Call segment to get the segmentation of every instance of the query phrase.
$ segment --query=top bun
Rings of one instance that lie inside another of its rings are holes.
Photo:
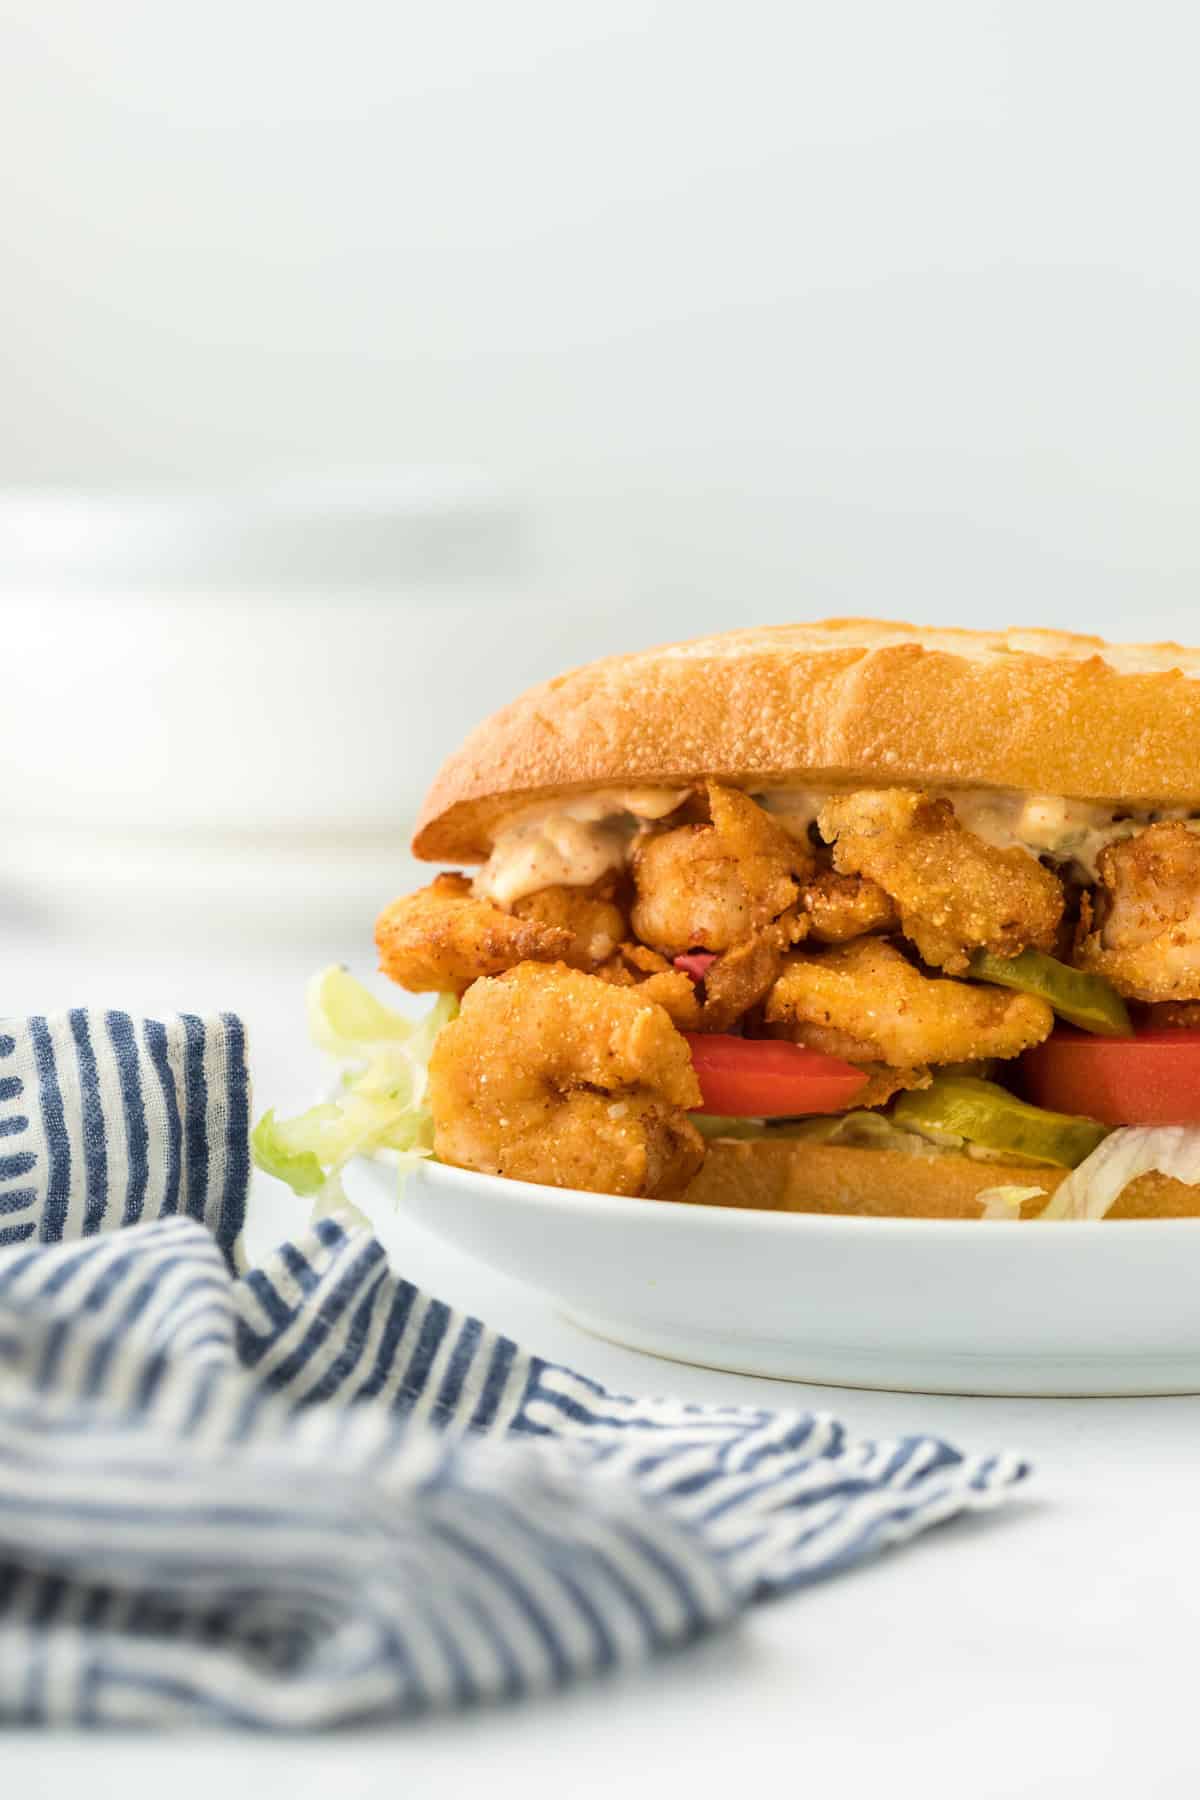
[[[1200,800],[1200,652],[1169,644],[1113,646],[1096,637],[1036,630],[929,630],[875,620],[839,619],[743,630],[601,660],[533,688],[475,729],[436,777],[417,822],[413,852],[425,860],[467,862],[486,859],[498,820],[526,805],[616,786],[685,786],[707,777],[738,787],[920,784],[929,787],[1000,787],[1095,801],[1177,807]]]

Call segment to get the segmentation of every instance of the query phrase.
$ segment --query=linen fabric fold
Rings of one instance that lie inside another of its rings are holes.
[[[967,1456],[936,1437],[857,1441],[829,1414],[628,1398],[536,1355],[398,1277],[372,1233],[330,1218],[239,1276],[232,1265],[248,1180],[245,1039],[237,1019],[136,1022],[121,1014],[73,1013],[58,1021],[7,1021],[0,1029],[21,1126],[7,1133],[34,1161],[4,1178],[34,1191],[1,1220],[22,1229],[0,1252],[0,1718],[34,1724],[118,1725],[217,1722],[273,1729],[314,1728],[522,1697],[637,1663],[726,1625],[750,1604],[850,1566],[957,1513],[996,1506],[1021,1485],[1028,1466],[1014,1455]],[[134,1056],[142,1111],[132,1101]]]
[[[243,1224],[249,1173],[249,1085],[244,1027],[231,1013],[208,1018],[185,1013],[163,1021],[135,1019],[125,1012],[76,1009],[60,1015],[0,1020],[0,1246],[29,1241],[56,1242],[180,1213],[205,1223],[225,1255],[230,1257]]]

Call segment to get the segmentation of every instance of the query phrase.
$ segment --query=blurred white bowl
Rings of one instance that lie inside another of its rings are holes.
[[[278,923],[282,881],[288,878],[298,921],[323,930],[389,892],[392,863],[404,867],[409,819],[441,755],[494,699],[487,646],[513,640],[512,612],[531,603],[518,509],[484,480],[469,473],[421,471],[283,484],[230,495],[177,496],[17,493],[0,496],[0,573],[7,672],[0,794],[8,889],[36,911],[62,917],[80,906],[128,920],[170,904],[246,922],[261,911]]]

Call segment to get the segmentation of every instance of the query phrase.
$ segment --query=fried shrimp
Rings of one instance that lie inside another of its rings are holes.
[[[570,953],[562,959],[574,966],[589,971],[610,957],[627,934],[627,923],[621,910],[612,897],[612,883],[602,883],[590,888],[552,886],[518,899],[512,906],[513,916],[541,926],[569,931],[572,939]]]
[[[744,794],[712,783],[706,788],[711,822],[686,825],[648,837],[635,848],[632,862],[637,894],[631,917],[635,934],[642,942],[671,957],[698,949],[723,953],[786,917],[794,917],[799,882],[812,872],[814,856],[807,845],[791,838],[775,820]]]
[[[919,1065],[908,1068],[894,1068],[882,1063],[868,1063],[858,1065],[868,1077],[867,1084],[855,1097],[855,1108],[873,1108],[882,1106],[899,1092],[922,1089],[932,1085],[933,1075],[929,1065]]]
[[[822,836],[833,843],[834,866],[840,873],[862,875],[876,882],[897,904],[902,932],[915,944],[923,960],[952,974],[966,973],[970,952],[981,947],[1006,958],[1029,946],[1051,953],[1064,908],[1064,894],[1059,880],[1024,849],[992,847],[960,824],[949,801],[912,790],[864,790],[833,799],[822,808],[818,822]]]
[[[779,977],[788,949],[806,934],[806,921],[802,918],[794,922],[780,921],[719,956],[705,975],[699,1029],[708,1031],[725,1032],[749,1010],[765,999]]]
[[[836,944],[873,932],[893,932],[899,929],[899,914],[894,902],[878,883],[860,875],[848,875],[829,870],[819,874],[802,889],[801,906],[809,920],[811,937],[819,943]]]
[[[701,1005],[694,982],[658,953],[636,943],[626,942],[619,946],[615,953],[594,971],[598,978],[618,987],[637,988],[641,999],[661,1005],[680,1030],[699,1030],[701,1023]]]
[[[925,1065],[1013,1057],[1049,1036],[1054,1016],[1047,1003],[1031,996],[925,975],[884,939],[868,936],[819,954],[794,953],[766,1002],[767,1023],[787,1026],[789,1037],[813,1049],[857,1063],[883,1063],[892,1069],[915,1070]]]
[[[702,1100],[687,1045],[661,1007],[645,1000],[639,990],[618,987],[563,966],[524,963],[501,978],[477,981],[465,996],[459,1016],[439,1033],[430,1061],[428,1099],[434,1121],[436,1154],[445,1163],[537,1183],[631,1196],[670,1196],[683,1188],[703,1162],[704,1142],[686,1114]]]
[[[473,894],[470,881],[460,874],[440,874],[429,887],[396,900],[381,914],[375,930],[382,971],[411,992],[462,992],[474,979],[499,974],[521,962],[561,962],[587,969],[608,957],[624,933],[624,919],[619,909],[609,900],[583,890],[552,888],[518,902],[512,914]]]
[[[1078,967],[1107,978],[1125,997],[1150,1002],[1183,1002],[1200,999],[1200,837],[1180,822],[1162,822],[1104,849],[1097,860],[1099,881],[1094,901],[1084,895],[1074,957]]]
[[[1140,1026],[1150,1029],[1170,1028],[1194,1030],[1200,1027],[1200,1002],[1168,1002],[1150,1005],[1139,1021]]]
[[[724,1032],[764,999],[778,978],[793,933],[777,924],[716,957],[700,982],[694,981],[658,953],[635,943],[622,944],[617,953],[594,972],[602,979],[621,986],[637,986],[642,997],[662,1005],[680,1030]]]

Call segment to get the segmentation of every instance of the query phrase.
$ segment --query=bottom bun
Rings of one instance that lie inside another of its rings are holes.
[[[963,1220],[981,1218],[980,1192],[997,1186],[1042,1187],[1049,1196],[1066,1177],[1066,1170],[976,1161],[959,1152],[928,1156],[883,1149],[849,1147],[782,1138],[761,1140],[716,1139],[710,1142],[703,1168],[679,1198],[687,1203],[776,1211],[871,1217],[896,1217]],[[1111,1219],[1200,1217],[1200,1189],[1153,1172],[1130,1184],[1106,1216]],[[1022,1203],[1020,1218],[1034,1218],[1047,1203],[1042,1195]]]

